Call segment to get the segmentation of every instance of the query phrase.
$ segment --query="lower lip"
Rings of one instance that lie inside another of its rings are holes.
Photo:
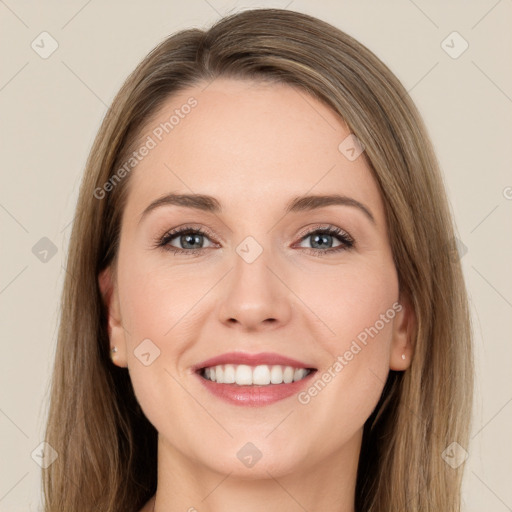
[[[286,384],[272,384],[264,386],[256,385],[250,385],[240,386],[236,384],[220,384],[204,378],[198,373],[194,374],[198,377],[205,388],[214,395],[227,402],[233,405],[255,407],[269,405],[289,397],[297,393],[303,388],[308,385],[316,371],[313,371],[304,378],[299,381]]]

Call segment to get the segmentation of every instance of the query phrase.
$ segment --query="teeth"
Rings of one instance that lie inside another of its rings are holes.
[[[253,374],[250,366],[244,365],[237,365],[235,372],[235,383],[239,385],[253,385]],[[217,382],[221,383],[221,381],[214,380]]]
[[[259,385],[264,386],[272,384],[278,384],[295,382],[300,380],[307,376],[311,371],[304,368],[294,368],[290,366],[272,365],[259,365],[255,367],[243,364],[239,365],[228,364],[205,368],[203,374],[205,378],[214,382],[226,384],[236,383],[238,385]]]
[[[223,378],[223,383],[235,383],[236,375],[235,371],[235,367],[232,365],[226,365],[224,369]]]

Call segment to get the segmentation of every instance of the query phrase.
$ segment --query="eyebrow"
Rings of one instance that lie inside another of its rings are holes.
[[[330,195],[309,195],[296,197],[289,201],[285,208],[285,213],[293,213],[303,211],[309,211],[333,205],[337,205],[354,207],[360,210],[371,222],[375,224],[375,219],[370,209],[360,202],[352,198],[346,196],[335,194]],[[213,213],[219,213],[223,210],[221,204],[215,197],[201,194],[178,194],[170,193],[159,198],[148,205],[142,213],[140,217],[139,223],[152,211],[160,207],[172,205],[185,207]]]

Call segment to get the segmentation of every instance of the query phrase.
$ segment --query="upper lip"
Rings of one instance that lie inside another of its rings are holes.
[[[275,353],[267,352],[253,354],[241,352],[229,352],[209,359],[199,363],[193,367],[193,372],[207,367],[211,367],[223,364],[244,364],[252,366],[263,365],[277,365],[290,366],[296,368],[316,369],[311,365],[298,360]]]

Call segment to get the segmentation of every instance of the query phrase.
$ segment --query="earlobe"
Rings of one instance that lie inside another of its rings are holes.
[[[404,295],[399,302],[399,306],[395,309],[397,313],[393,321],[393,334],[390,357],[390,369],[397,371],[404,371],[410,366],[414,352],[414,335],[416,327],[416,315],[412,303],[408,297]]]
[[[98,276],[98,282],[105,307],[107,311],[108,325],[108,333],[110,345],[110,351],[112,362],[116,365],[122,367],[126,367],[126,341],[124,337],[124,329],[122,325],[120,313],[119,300],[117,290],[112,273],[111,267],[106,267]],[[115,346],[116,349],[114,353],[116,357],[112,357],[113,353],[112,350]]]

